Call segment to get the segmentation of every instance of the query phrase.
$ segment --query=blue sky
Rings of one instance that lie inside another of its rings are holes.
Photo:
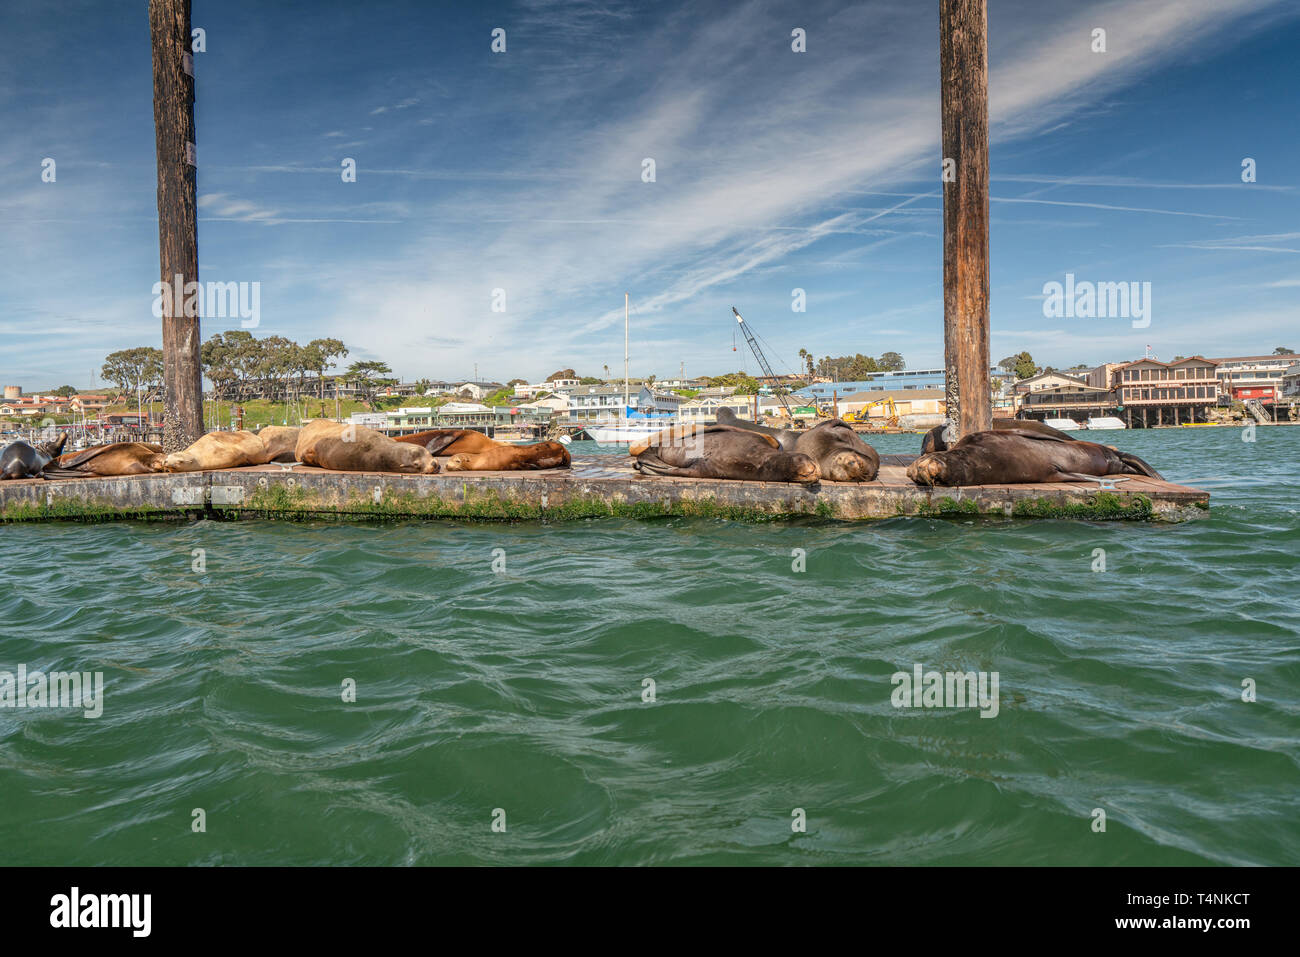
[[[539,377],[565,366],[593,375],[621,371],[623,292],[632,294],[632,373],[702,375],[755,365],[732,347],[733,303],[772,347],[777,370],[797,368],[800,347],[818,356],[899,351],[913,368],[942,364],[938,5],[930,0],[718,4],[590,2],[448,3],[266,3],[194,0],[194,24],[206,29],[206,51],[197,55],[200,279],[262,283],[260,335],[343,338],[356,358],[384,359],[403,377]],[[1300,66],[1300,6],[1292,0],[994,0],[990,5],[992,359],[1027,348],[1039,362],[1059,366],[1134,358],[1149,343],[1156,355],[1257,353],[1300,344]],[[146,1],[9,5],[0,38],[0,378],[31,389],[90,384],[108,351],[161,341],[151,296],[158,269],[149,35]],[[1151,282],[1152,325],[1136,330],[1124,319],[1044,319],[1041,289],[1070,271],[1081,280]],[[1257,160],[1257,183],[1241,183],[1242,158]],[[807,53],[790,51],[792,28],[807,30]],[[341,182],[342,158],[357,160],[357,182]],[[493,28],[506,29],[506,53],[490,52]],[[1091,51],[1093,28],[1107,30],[1107,53]],[[41,182],[43,158],[56,159],[57,182]],[[792,289],[806,290],[807,312],[791,311]],[[641,182],[643,158],[656,160],[656,182]],[[506,313],[491,311],[494,288],[506,290]],[[204,338],[238,322],[209,320]]]

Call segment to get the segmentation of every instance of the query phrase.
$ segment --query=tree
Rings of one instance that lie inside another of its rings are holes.
[[[358,381],[365,399],[368,403],[373,399],[373,394],[379,385],[384,384],[385,378],[391,376],[392,370],[386,363],[370,360],[353,362],[345,372],[346,377],[350,380]]]
[[[573,368],[559,370],[547,377],[546,381],[553,381],[557,379],[575,379],[579,378]]]
[[[1005,358],[1004,358],[997,363],[997,366],[1007,372],[1012,372],[1015,370],[1017,363],[1017,356],[1010,356]]]
[[[1274,355],[1287,355],[1294,354],[1294,350],[1284,346],[1277,346],[1274,351]]]
[[[137,394],[138,411],[142,412],[142,405],[147,395],[151,402],[160,389],[163,377],[163,354],[160,348],[149,347],[139,347],[111,353],[107,356],[101,370],[101,377],[117,385],[122,392]]]
[[[584,385],[598,385],[603,384],[603,380],[595,377],[583,377],[579,379],[579,384]]]
[[[1015,356],[1015,363],[1013,369],[1017,379],[1024,379],[1029,378],[1037,374],[1038,370],[1031,355],[1027,351],[1023,351]]]
[[[899,371],[905,369],[905,363],[902,356],[896,352],[891,352],[883,353],[877,362],[879,369],[883,371]]]
[[[348,356],[348,350],[342,341],[334,338],[313,339],[303,350],[302,360],[306,368],[316,373],[318,377],[318,397],[323,400],[323,390],[326,371],[335,366],[334,359]]]
[[[65,397],[71,397],[78,394],[78,390],[74,387],[70,385],[63,385],[54,390],[51,394],[53,395]]]

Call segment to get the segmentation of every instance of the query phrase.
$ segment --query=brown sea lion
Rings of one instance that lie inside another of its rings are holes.
[[[427,431],[400,437],[397,441],[423,446],[435,455],[452,457],[446,465],[447,471],[481,470],[486,471],[531,470],[569,467],[572,458],[561,443],[549,441],[524,445],[497,442],[476,431],[446,429]]]
[[[91,475],[104,476],[134,475],[155,473],[164,471],[164,456],[162,446],[152,443],[122,442],[96,446],[77,452],[66,453],[59,458],[57,465],[47,469],[47,473],[57,477],[65,477]]]
[[[815,483],[821,478],[817,463],[806,454],[783,451],[775,437],[724,425],[706,426],[678,426],[632,445],[629,450],[635,458],[634,468],[643,473],[667,476],[780,482]]]
[[[253,432],[244,430],[232,432],[211,432],[202,436],[184,450],[167,455],[162,464],[167,472],[185,472],[236,468],[266,464],[268,453],[265,444]]]
[[[812,428],[804,431],[769,428],[737,417],[730,409],[722,408],[718,412],[718,423],[771,436],[776,439],[783,451],[804,453],[817,462],[823,480],[845,482],[871,482],[877,477],[879,469],[879,454],[844,421],[837,418],[821,422]]]
[[[499,443],[479,453],[460,453],[453,455],[446,465],[446,471],[505,471],[568,468],[571,460],[568,450],[558,442],[546,441],[532,444],[519,446]]]
[[[291,462],[296,461],[295,454],[297,442],[301,429],[294,427],[288,427],[266,426],[257,432],[257,436],[262,442],[265,447],[267,455],[266,462]]]
[[[472,430],[446,429],[436,429],[398,437],[396,441],[417,445],[426,448],[433,455],[450,456],[462,453],[477,453],[486,451],[501,444],[489,438],[483,433]]]
[[[1012,418],[993,418],[992,429],[1000,431],[1013,430],[1032,432],[1057,438],[1067,441],[1075,441],[1074,437],[1037,420],[1023,420]],[[949,449],[949,442],[945,437],[950,425],[946,423],[932,429],[924,435],[922,446],[922,454]]]
[[[1099,475],[1136,474],[1159,478],[1159,474],[1139,458],[1097,443],[1059,438],[1028,431],[990,430],[965,435],[952,449],[922,455],[907,468],[907,475],[917,484],[925,486],[972,486],[1092,480]]]
[[[427,449],[408,443],[400,443],[374,430],[363,426],[317,420],[302,427],[295,450],[296,459],[304,464],[340,471],[364,471],[432,474],[439,472],[439,466]]]

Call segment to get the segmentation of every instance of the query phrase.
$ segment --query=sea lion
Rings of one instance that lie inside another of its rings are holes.
[[[20,439],[8,445],[0,454],[0,479],[18,479],[39,477],[49,464],[59,456],[67,440],[67,433],[63,432],[55,441],[34,446]]]
[[[816,461],[803,453],[783,451],[775,437],[756,432],[724,425],[706,426],[681,426],[666,430],[631,446],[629,451],[635,457],[634,468],[640,472],[666,476],[784,482],[810,484],[819,481],[820,473]]]
[[[164,457],[162,445],[134,442],[122,442],[96,446],[77,452],[67,453],[59,457],[57,465],[51,465],[45,472],[55,477],[76,477],[89,475],[108,476],[147,474],[164,471]]]
[[[265,447],[267,456],[266,462],[291,462],[296,461],[295,454],[297,442],[301,429],[294,427],[265,426],[256,434]]]
[[[1013,418],[993,418],[992,423],[992,430],[1015,430],[1038,433],[1068,441],[1075,441],[1074,437],[1036,420],[1021,420]],[[922,454],[939,451],[946,451],[950,446],[950,423],[946,423],[932,429],[924,435],[922,446]]]
[[[433,474],[439,472],[439,466],[427,449],[408,443],[400,443],[372,429],[362,426],[318,420],[302,427],[295,450],[296,459],[304,464],[340,471],[364,471]]]
[[[237,468],[264,464],[269,460],[267,447],[257,435],[249,431],[211,432],[202,436],[183,451],[168,454],[164,460],[164,469],[169,472],[183,472]]]
[[[524,445],[500,443],[474,430],[443,429],[422,432],[400,437],[396,441],[423,446],[432,454],[452,457],[446,465],[446,471],[495,471],[567,468],[571,462],[571,456],[561,443],[548,441]]]
[[[570,452],[559,442],[546,441],[527,445],[514,445],[499,443],[479,453],[456,453],[446,464],[446,471],[502,471],[568,468],[571,462]]]
[[[496,442],[480,432],[472,430],[448,429],[436,429],[398,437],[396,441],[425,447],[432,455],[451,456],[462,453],[479,453],[502,444]]]
[[[879,469],[879,455],[847,423],[837,418],[821,422],[809,430],[799,431],[769,428],[737,417],[731,410],[724,407],[718,410],[718,423],[774,437],[784,451],[805,454],[817,462],[821,477],[828,481],[851,482],[871,482],[877,477]]]
[[[1158,473],[1138,457],[1095,443],[1017,430],[988,430],[964,436],[951,450],[923,454],[908,466],[906,475],[920,486],[972,486],[1094,480],[1098,475],[1135,474],[1161,478]]]

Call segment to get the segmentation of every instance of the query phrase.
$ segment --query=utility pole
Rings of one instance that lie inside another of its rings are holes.
[[[986,0],[940,0],[940,49],[944,224],[943,256],[946,416],[959,437],[992,428],[989,329],[989,198]]]
[[[167,452],[183,450],[203,435],[200,309],[187,307],[186,285],[198,282],[194,100],[194,68],[191,50],[191,0],[150,0],[149,9],[151,35],[157,170],[157,198],[161,281],[173,291],[163,298],[162,349],[164,356],[164,409],[163,448]]]

